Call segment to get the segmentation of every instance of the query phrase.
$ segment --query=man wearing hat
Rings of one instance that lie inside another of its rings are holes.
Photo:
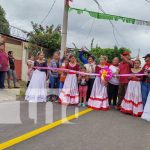
[[[144,74],[149,74],[147,76],[143,76],[142,87],[141,85],[142,94],[143,106],[145,107],[146,102],[148,97],[148,95],[150,91],[150,54],[148,54],[144,57],[145,59],[145,63],[146,61],[145,67],[144,65],[143,70]]]
[[[130,53],[128,52],[124,52],[121,56],[122,61],[119,65],[119,73],[120,75],[125,74],[129,74],[131,71],[132,66],[133,68],[133,62],[130,58]],[[126,92],[129,80],[128,81],[128,77],[122,76],[124,77],[120,77],[119,80],[120,82],[118,94],[118,98],[117,109],[120,109],[121,104]]]
[[[4,83],[5,79],[5,75],[8,70],[8,57],[5,51],[5,42],[0,42],[0,89],[4,89],[5,88]]]

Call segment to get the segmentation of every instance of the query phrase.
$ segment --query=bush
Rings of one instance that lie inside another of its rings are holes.
[[[99,47],[93,48],[89,53],[95,56],[97,62],[99,62],[99,59],[101,55],[104,55],[108,57],[108,62],[112,62],[112,59],[115,57],[119,57],[120,60],[121,58],[121,54],[126,51],[131,52],[130,49],[124,48],[119,48],[119,50],[117,46],[113,47],[115,48],[104,48],[104,49]]]

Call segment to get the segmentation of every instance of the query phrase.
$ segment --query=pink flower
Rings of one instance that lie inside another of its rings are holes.
[[[111,70],[107,67],[105,67],[105,68],[100,70],[100,76],[102,80],[104,80],[108,81],[112,78],[113,74]]]

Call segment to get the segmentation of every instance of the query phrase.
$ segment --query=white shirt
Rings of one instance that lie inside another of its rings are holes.
[[[86,69],[87,73],[95,73],[96,64],[94,63],[90,64],[85,64],[84,66]],[[95,78],[95,76],[90,76],[90,78]]]
[[[119,79],[117,77],[113,76],[109,82],[110,83],[114,85],[119,85]],[[119,68],[119,67],[111,65],[110,65],[109,69],[112,71],[113,75],[117,73]]]

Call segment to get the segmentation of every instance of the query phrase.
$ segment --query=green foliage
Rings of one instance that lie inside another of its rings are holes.
[[[96,61],[99,62],[99,59],[101,55],[104,55],[108,57],[108,61],[111,62],[114,57],[119,57],[120,59],[121,54],[126,51],[129,51],[130,53],[130,50],[126,48],[119,48],[116,46],[113,48],[103,48],[105,49],[98,47],[94,48],[89,52],[96,57]]]
[[[40,50],[42,49],[40,47],[43,47],[45,49],[43,49],[45,53],[46,58],[47,57],[51,57],[54,52],[59,49],[60,49],[61,43],[61,34],[60,29],[61,31],[61,26],[59,25],[55,28],[54,29],[54,25],[48,26],[47,25],[45,29],[42,25],[41,25],[31,22],[32,23],[33,31],[34,32],[30,32],[29,35],[28,34],[30,44],[29,49],[33,51],[34,54],[35,52],[35,54]],[[34,45],[38,45],[39,47],[38,47]]]
[[[0,6],[0,33],[9,34],[10,34],[9,25],[9,24],[6,18],[6,14],[4,9]]]
[[[119,48],[116,46],[113,47],[115,48],[102,48],[98,46],[98,43],[95,48],[93,48],[94,40],[95,39],[92,39],[91,44],[91,50],[86,52],[84,55],[85,58],[88,58],[89,55],[93,55],[95,58],[97,63],[99,63],[100,57],[102,55],[107,56],[108,58],[108,62],[110,62],[111,63],[114,57],[118,57],[121,61],[121,54],[126,51],[131,52],[130,49],[122,47],[123,48]],[[77,60],[79,61],[79,54],[80,52],[78,47],[77,49],[77,45],[76,47],[75,42],[74,44],[73,42],[74,48],[75,46],[74,51],[76,55]]]

